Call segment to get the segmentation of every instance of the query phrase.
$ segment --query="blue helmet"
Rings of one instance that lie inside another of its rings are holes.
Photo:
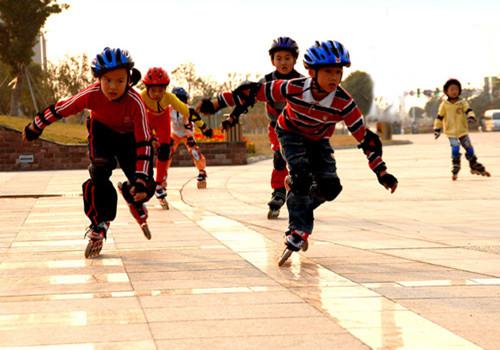
[[[296,41],[288,37],[279,37],[275,39],[274,39],[270,49],[269,50],[269,55],[272,57],[276,51],[287,51],[291,53],[295,58],[297,58],[299,54],[299,49],[297,44]]]
[[[338,66],[342,67],[344,66],[349,67],[351,64],[350,56],[348,51],[340,42],[330,40],[319,43],[317,40],[314,45],[308,49],[304,55],[304,66],[307,68],[318,68],[324,66]]]
[[[188,93],[184,88],[180,87],[175,87],[172,89],[172,93],[176,95],[182,102],[187,103],[187,102],[189,98],[190,97]]]
[[[127,50],[123,50],[119,48],[112,48],[106,47],[101,53],[97,54],[91,64],[91,69],[95,77],[99,77],[111,70],[120,68],[124,68],[128,70],[132,69],[134,65],[134,61]]]

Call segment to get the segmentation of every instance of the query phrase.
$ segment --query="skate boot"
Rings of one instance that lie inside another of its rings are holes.
[[[146,208],[143,203],[129,203],[124,196],[127,204],[132,215],[141,228],[145,237],[149,240],[151,239],[151,233],[147,223],[148,213]],[[124,185],[122,183],[118,183],[118,187],[123,196],[122,186]]]
[[[279,215],[280,211],[280,208],[285,204],[286,196],[286,192],[285,188],[278,188],[273,191],[271,200],[266,204],[269,206],[269,209],[267,217],[269,219],[277,219]]]
[[[169,206],[168,202],[166,198],[167,197],[167,193],[165,189],[163,187],[159,186],[156,187],[155,194],[156,198],[158,199],[160,204],[163,209],[168,210],[169,210]]]
[[[88,237],[89,239],[84,255],[86,259],[92,258],[98,256],[102,248],[103,244],[103,240],[106,239],[107,233],[109,226],[109,222],[103,222],[95,226],[94,224],[90,225],[86,232],[84,237]]]
[[[205,189],[207,185],[206,181],[207,175],[205,170],[200,170],[198,175],[197,178],[197,188],[200,189]]]
[[[453,157],[452,160],[452,180],[455,181],[457,180],[458,174],[461,168],[461,160],[460,155],[459,153],[458,157]]]
[[[290,230],[285,233],[285,248],[278,262],[278,265],[281,266],[286,262],[293,252],[297,252],[301,250],[305,252],[308,248],[308,238],[310,234],[306,232],[299,230]]]
[[[470,166],[471,173],[473,174],[490,177],[491,175],[485,168],[481,163],[477,162],[477,157],[474,155],[469,158],[468,158]]]

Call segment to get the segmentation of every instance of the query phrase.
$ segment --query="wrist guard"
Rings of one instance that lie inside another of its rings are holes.
[[[25,126],[24,131],[25,136],[28,141],[32,141],[39,138],[42,132],[43,131],[38,131],[38,130],[35,125],[34,131],[30,126],[35,124],[31,123],[29,123],[29,124]]]
[[[208,128],[206,127],[202,129],[202,131],[203,135],[209,138],[213,137],[213,132],[212,128]]]
[[[364,153],[368,156],[372,153],[374,153],[375,157],[380,156],[381,158],[382,154],[382,144],[379,137],[369,129],[366,129],[366,131],[365,136],[363,140],[357,147],[362,149]]]

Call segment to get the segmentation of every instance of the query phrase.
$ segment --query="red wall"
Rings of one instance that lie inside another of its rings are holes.
[[[0,171],[37,170],[85,169],[89,164],[86,145],[63,145],[44,140],[38,140],[28,143],[23,143],[21,139],[21,132],[0,126]],[[244,142],[227,143],[225,142],[205,143],[200,144],[200,148],[207,160],[207,165],[241,165],[247,163],[246,146]],[[173,166],[192,166],[193,164],[185,148],[181,145],[174,156]],[[19,162],[20,155],[33,155],[33,163],[23,164]]]

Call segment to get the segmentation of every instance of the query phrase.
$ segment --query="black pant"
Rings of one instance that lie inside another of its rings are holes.
[[[291,189],[288,193],[286,202],[289,215],[289,230],[300,230],[312,233],[314,222],[313,210],[326,201],[331,201],[340,193],[341,189],[340,183],[336,171],[336,164],[333,154],[333,149],[328,139],[324,139],[317,141],[310,140],[299,134],[285,131],[281,129],[277,129],[278,135],[282,149],[282,153],[288,166],[290,176],[292,181],[291,185]]]
[[[102,222],[110,222],[116,217],[117,201],[117,193],[110,179],[112,172],[119,163],[129,182],[134,182],[135,178],[136,152],[136,144],[134,134],[130,133],[121,134],[111,129],[105,125],[93,119],[87,119],[87,128],[89,133],[88,141],[90,164],[89,168],[90,178],[82,184],[83,191],[84,209],[92,224],[96,225]],[[150,162],[151,166],[147,174],[151,180],[148,184],[148,196],[142,203],[150,199],[154,192],[153,171],[152,162]]]

